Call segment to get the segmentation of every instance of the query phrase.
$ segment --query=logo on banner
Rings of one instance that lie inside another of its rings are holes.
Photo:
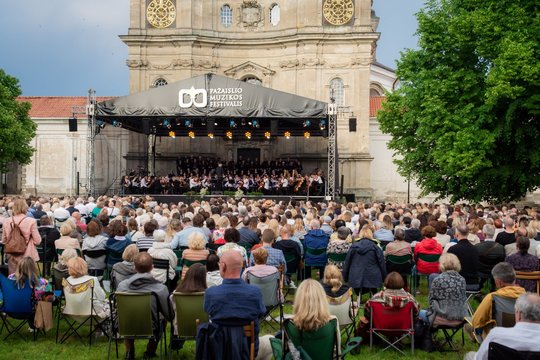
[[[200,108],[202,107],[206,107],[208,103],[208,95],[206,89],[195,89],[193,86],[189,89],[181,89],[179,92],[179,106],[182,108],[189,108],[193,106]]]

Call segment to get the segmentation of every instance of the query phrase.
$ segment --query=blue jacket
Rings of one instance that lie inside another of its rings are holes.
[[[329,239],[329,235],[319,228],[314,230],[310,230],[304,237],[304,251],[305,265],[310,266],[315,266],[321,267],[326,265],[327,261],[327,256],[326,249],[328,245]],[[315,255],[311,249],[321,249],[315,251]]]
[[[115,257],[111,256],[113,254],[109,254],[109,256],[107,256],[107,263],[109,267],[111,267],[118,262],[122,261],[122,254],[126,247],[132,243],[131,241],[126,239],[124,240],[118,240],[114,238],[109,238],[106,243],[106,249],[109,250],[113,251],[119,255],[119,257]]]
[[[386,267],[382,249],[372,240],[366,238],[358,241],[353,244],[348,251],[343,269],[343,273],[344,281],[348,283],[351,288],[377,288],[381,287],[386,276]]]

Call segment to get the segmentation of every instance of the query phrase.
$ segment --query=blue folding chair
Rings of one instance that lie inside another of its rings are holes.
[[[33,323],[35,310],[35,303],[33,294],[33,290],[30,285],[28,280],[26,280],[23,288],[19,288],[16,282],[0,274],[0,289],[3,295],[3,304],[0,310],[0,315],[2,322],[2,326],[0,329],[1,334],[4,328],[8,332],[4,339],[8,339],[11,335],[16,334],[24,340],[27,338],[19,331],[22,329],[27,330],[23,327],[26,325],[33,329],[33,339],[35,340],[37,336],[37,331],[34,327]],[[11,319],[19,322],[18,324],[14,324],[9,320]]]

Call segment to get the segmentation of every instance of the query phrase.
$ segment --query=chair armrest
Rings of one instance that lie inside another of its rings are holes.
[[[361,343],[363,339],[361,338],[363,337],[354,337],[349,340],[349,341],[346,345],[346,346],[341,352],[341,358],[343,358],[350,352],[354,349],[358,347]]]

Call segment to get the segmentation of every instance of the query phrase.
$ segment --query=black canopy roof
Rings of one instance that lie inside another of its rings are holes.
[[[300,135],[308,129],[314,136],[322,134],[320,124],[327,120],[327,103],[214,74],[206,74],[137,93],[97,103],[96,115],[99,120],[142,133],[154,132],[159,135],[165,135],[174,130],[178,136],[187,135],[188,131],[203,132],[213,131],[218,136],[228,131],[240,132],[242,126],[251,126],[254,137],[268,131],[291,131],[291,136]],[[231,119],[238,125],[231,128]],[[308,124],[306,130],[306,119]]]

